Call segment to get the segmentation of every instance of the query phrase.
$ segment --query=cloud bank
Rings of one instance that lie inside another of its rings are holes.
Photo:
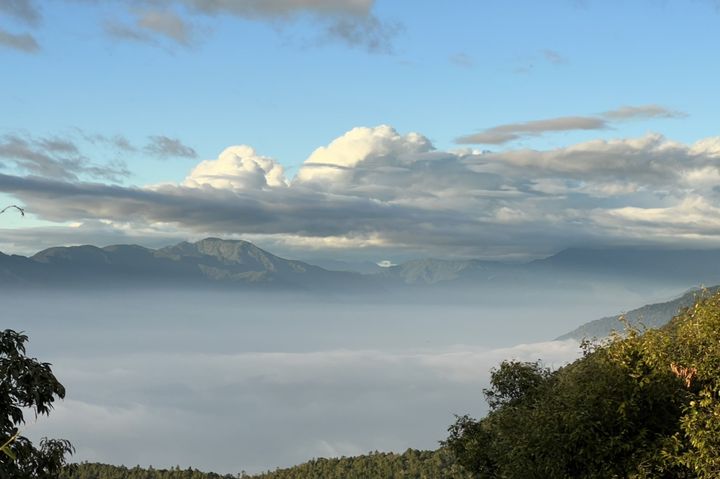
[[[401,134],[390,126],[355,128],[311,153],[293,178],[288,176],[281,163],[244,144],[227,148],[215,159],[201,161],[182,182],[130,187],[76,180],[76,176],[56,175],[57,163],[46,157],[48,151],[73,158],[72,144],[54,143],[23,143],[11,137],[0,143],[0,156],[20,162],[33,176],[0,175],[0,190],[18,197],[33,214],[52,221],[101,222],[129,231],[163,227],[180,235],[243,235],[308,248],[370,249],[447,255],[448,250],[459,256],[489,256],[520,251],[542,254],[579,244],[671,242],[708,246],[718,242],[716,205],[720,175],[720,138],[710,137],[688,145],[653,133],[637,138],[590,141],[548,150],[523,149],[494,152],[437,150],[428,138],[418,133]],[[46,153],[36,154],[41,145]]]
[[[482,388],[487,386],[489,370],[508,357],[535,361],[540,354],[559,364],[577,357],[577,342],[529,344],[500,350],[444,351],[421,353],[392,353],[377,351],[324,351],[304,353],[164,354],[133,353],[106,358],[60,359],[55,368],[69,390],[68,399],[58,405],[50,418],[33,427],[35,433],[70,438],[78,450],[75,459],[170,468],[177,464],[222,472],[258,471],[303,462],[315,457],[363,454],[373,450],[403,451],[409,447],[434,448],[452,420],[452,413],[482,412]]]

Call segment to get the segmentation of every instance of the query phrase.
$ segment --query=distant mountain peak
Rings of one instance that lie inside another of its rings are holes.
[[[264,250],[249,242],[242,240],[225,240],[218,238],[210,237],[192,243],[184,242],[158,250],[159,254],[170,256],[176,259],[183,257],[198,257],[205,256],[212,257],[224,263],[231,264],[256,264],[261,265],[263,269],[272,270],[276,269],[276,263],[280,261],[290,261],[278,257]]]

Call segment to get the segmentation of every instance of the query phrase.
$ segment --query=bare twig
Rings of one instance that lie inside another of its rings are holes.
[[[4,213],[7,210],[11,208],[17,209],[23,217],[25,216],[25,212],[24,208],[20,207],[16,205],[10,205],[0,210],[0,214]]]

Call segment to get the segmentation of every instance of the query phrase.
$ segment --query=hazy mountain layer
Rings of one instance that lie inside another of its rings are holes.
[[[526,263],[506,263],[495,261],[426,259],[410,261],[384,270],[378,275],[409,285],[461,284],[515,287],[575,289],[585,287],[591,283],[611,283],[634,289],[645,289],[649,286],[660,285],[687,288],[704,284],[720,284],[720,250],[659,250],[630,248],[588,249],[575,248],[562,251],[547,258]]]
[[[696,301],[699,295],[704,294],[702,290],[694,289],[673,300],[661,303],[646,305],[620,315],[601,318],[584,324],[576,329],[557,338],[558,340],[573,339],[587,339],[607,337],[614,330],[622,331],[625,325],[618,319],[622,316],[631,325],[637,327],[657,328],[666,324],[683,309],[693,305]],[[707,289],[707,295],[720,290],[720,285]]]
[[[242,241],[231,241],[209,238],[193,243],[182,242],[176,245],[154,250],[135,245],[114,245],[101,248],[94,246],[55,247],[44,250],[30,257],[0,255],[0,280],[7,285],[32,286],[69,286],[78,285],[107,286],[128,285],[179,286],[241,286],[268,289],[297,289],[304,290],[339,286],[355,288],[370,288],[372,284],[359,275],[347,272],[330,271],[307,263],[280,258],[248,242]]]
[[[209,238],[193,243],[184,242],[155,250],[135,245],[53,247],[29,257],[0,254],[0,282],[5,286],[109,286],[124,285],[173,287],[178,285],[211,287],[252,288],[270,291],[280,289],[313,291],[329,290],[346,292],[392,290],[423,287],[440,290],[442,294],[457,293],[474,296],[481,292],[504,291],[542,292],[553,289],[570,292],[590,289],[600,284],[646,292],[659,288],[685,289],[702,284],[720,284],[720,251],[646,250],[627,248],[605,249],[569,249],[544,259],[523,263],[505,263],[497,261],[421,259],[382,269],[371,263],[352,265],[329,261],[321,262],[332,270],[305,262],[281,258],[248,242]]]

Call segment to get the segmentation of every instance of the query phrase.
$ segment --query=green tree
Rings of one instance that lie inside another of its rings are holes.
[[[485,392],[491,408],[490,414],[478,421],[463,415],[450,428],[446,445],[465,468],[482,478],[616,478],[625,477],[648,478],[718,477],[717,470],[720,440],[718,417],[712,417],[716,410],[712,405],[699,410],[697,422],[686,417],[701,402],[692,400],[697,393],[688,389],[687,381],[674,372],[670,365],[677,363],[676,370],[702,369],[698,361],[711,345],[697,342],[708,334],[695,323],[691,328],[697,336],[687,340],[682,347],[672,339],[676,326],[644,335],[632,330],[600,346],[586,345],[584,357],[552,373],[537,363],[506,362],[492,372],[490,389]],[[698,476],[700,447],[704,450],[702,464],[716,473]],[[671,358],[678,347],[696,360]],[[707,375],[720,380],[720,368],[707,368]],[[710,340],[720,344],[718,333]],[[691,324],[686,319],[676,324]],[[714,314],[720,317],[720,306]]]
[[[66,464],[66,456],[74,452],[71,444],[65,440],[42,439],[37,446],[20,434],[20,428],[25,422],[24,411],[31,410],[36,416],[49,414],[56,398],[65,398],[65,389],[53,374],[49,363],[43,363],[26,355],[25,343],[29,340],[26,335],[10,330],[5,330],[0,333],[0,449],[0,479],[56,479]]]

